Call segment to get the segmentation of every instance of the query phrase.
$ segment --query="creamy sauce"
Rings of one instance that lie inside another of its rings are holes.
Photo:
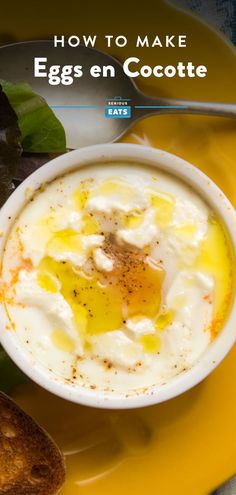
[[[8,314],[18,336],[33,356],[55,375],[75,386],[123,394],[134,393],[151,386],[161,385],[176,375],[192,366],[200,357],[220,329],[224,320],[232,288],[230,247],[221,224],[209,207],[194,190],[176,178],[161,171],[136,164],[111,164],[91,166],[66,175],[45,186],[30,201],[18,218],[7,241],[3,264],[4,296]]]

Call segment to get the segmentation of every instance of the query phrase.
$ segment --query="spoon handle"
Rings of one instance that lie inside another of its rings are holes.
[[[213,102],[195,101],[187,100],[171,99],[159,98],[147,97],[143,95],[142,102],[135,107],[144,113],[142,115],[157,114],[163,114],[167,113],[172,114],[176,113],[179,114],[196,114],[214,116],[219,116],[232,118],[236,118],[236,104],[230,104]]]

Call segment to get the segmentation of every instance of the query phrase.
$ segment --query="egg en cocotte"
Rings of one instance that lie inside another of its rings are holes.
[[[232,295],[232,259],[230,242],[220,220],[200,196],[184,182],[155,168],[135,164],[112,163],[104,165],[88,166],[62,176],[45,185],[32,197],[15,222],[6,244],[2,270],[4,303],[9,319],[9,325],[37,361],[58,378],[79,388],[130,395],[153,386],[160,386],[194,365],[221,329],[227,315]]]
[[[140,65],[140,59],[136,57],[130,57],[123,63],[123,70],[126,75],[132,78],[140,76],[147,78],[153,75],[158,78],[166,77],[171,78],[177,76],[183,78],[188,77],[193,78],[198,77],[202,78],[206,76],[207,72],[207,67],[203,65],[194,66],[191,61],[185,64],[180,61],[176,66],[172,65],[162,66],[164,65],[157,65],[153,67],[146,65]],[[48,66],[48,61],[47,57],[34,57],[34,77],[39,78],[47,78],[50,85],[56,86],[60,84],[67,86],[72,85],[75,79],[80,79],[84,74],[84,70],[82,65],[54,65]],[[112,64],[101,66],[97,65],[90,66],[89,73],[92,78],[116,78],[116,73],[115,68]]]

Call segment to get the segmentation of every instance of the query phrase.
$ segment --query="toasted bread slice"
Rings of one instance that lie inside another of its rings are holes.
[[[65,467],[63,457],[56,445],[47,433],[28,415],[13,401],[7,396],[0,392],[0,495],[51,495],[56,494],[64,482],[65,476]]]

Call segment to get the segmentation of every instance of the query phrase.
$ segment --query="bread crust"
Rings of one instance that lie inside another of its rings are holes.
[[[56,494],[62,485],[65,479],[65,466],[64,459],[58,447],[47,433],[27,414],[11,399],[0,391],[0,495],[52,495]]]

